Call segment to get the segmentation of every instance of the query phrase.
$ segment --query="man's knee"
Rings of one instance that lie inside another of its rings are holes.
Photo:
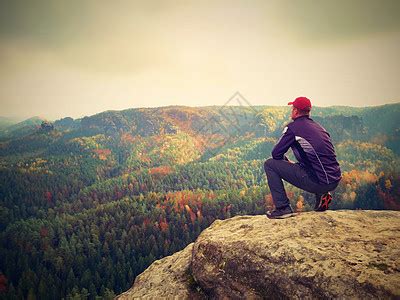
[[[268,158],[264,163],[264,170],[267,171],[268,169],[272,169],[275,161],[272,157]]]

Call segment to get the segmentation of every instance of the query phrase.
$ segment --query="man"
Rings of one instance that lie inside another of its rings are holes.
[[[341,172],[329,134],[324,128],[310,118],[310,112],[312,107],[311,102],[307,97],[298,97],[293,102],[289,102],[288,105],[292,105],[291,121],[284,129],[282,135],[272,150],[272,158],[267,159],[264,164],[264,167],[275,207],[275,210],[267,212],[267,218],[283,218],[295,215],[285,191],[282,179],[303,190],[315,194],[316,200],[314,210],[319,211],[325,211],[328,207],[332,197],[329,192],[334,190],[337,186],[341,178]],[[298,162],[296,163],[290,162],[284,154],[291,148]]]

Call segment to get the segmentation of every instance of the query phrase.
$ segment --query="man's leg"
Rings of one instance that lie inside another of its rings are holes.
[[[289,205],[290,203],[285,190],[282,179],[283,179],[292,183],[300,180],[296,177],[294,169],[299,166],[284,160],[275,160],[270,158],[265,161],[264,165],[264,169],[266,173],[267,178],[269,187],[272,195],[272,198],[276,208],[279,209],[283,208]]]
[[[283,160],[275,160],[270,158],[264,162],[264,168],[267,176],[268,182],[274,203],[277,208],[285,207],[290,203],[283,186],[282,179],[301,189],[314,194],[323,194],[334,189],[337,184],[329,185],[322,185],[316,182],[304,168],[299,165]]]

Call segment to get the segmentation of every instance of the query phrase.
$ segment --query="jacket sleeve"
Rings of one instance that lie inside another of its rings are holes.
[[[294,133],[290,130],[290,128],[286,126],[284,129],[282,134],[272,151],[272,155],[273,159],[281,160],[284,159],[284,155],[295,141],[295,137]]]

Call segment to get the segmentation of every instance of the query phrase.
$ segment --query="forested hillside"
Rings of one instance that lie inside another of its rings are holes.
[[[75,120],[68,117],[52,122],[36,118],[14,125],[8,125],[0,133],[0,297],[7,299],[72,299],[101,297],[108,299],[130,287],[135,277],[155,260],[180,250],[193,240],[217,218],[222,219],[240,214],[262,214],[273,205],[262,164],[270,156],[271,150],[289,119],[290,108],[266,106],[244,107],[219,106],[201,107],[168,106],[159,108],[141,108],[118,111],[109,111]],[[333,209],[400,209],[400,122],[400,103],[382,106],[361,108],[343,107],[313,108],[312,118],[326,128],[332,136],[343,173],[343,180],[334,194]],[[310,210],[314,203],[314,196],[289,186],[287,190],[293,206],[299,211]]]

